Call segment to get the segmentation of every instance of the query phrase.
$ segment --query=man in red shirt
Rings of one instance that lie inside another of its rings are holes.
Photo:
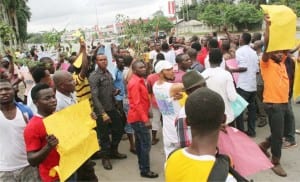
[[[201,41],[201,47],[202,47],[200,51],[197,56],[197,60],[198,60],[200,64],[202,64],[203,67],[204,65],[204,61],[208,53],[208,47],[207,49],[208,43],[208,36],[206,36],[202,38]]]
[[[150,171],[150,159],[149,154],[151,147],[151,139],[149,129],[151,129],[151,122],[149,122],[149,115],[148,117],[150,106],[150,101],[148,95],[147,87],[146,87],[144,78],[146,75],[146,66],[144,62],[140,61],[135,61],[132,66],[133,72],[134,73],[129,81],[127,86],[129,103],[129,110],[127,120],[131,125],[134,130],[136,141],[136,151],[138,159],[140,174],[142,177],[151,178],[157,178],[159,174]]]
[[[24,131],[24,137],[25,141],[28,160],[31,166],[39,166],[39,173],[42,181],[58,181],[59,179],[58,175],[56,174],[52,176],[49,175],[49,171],[55,166],[59,164],[59,155],[55,147],[56,147],[58,143],[58,139],[53,135],[48,135],[46,131],[45,126],[43,122],[43,118],[49,116],[55,111],[57,103],[53,89],[46,84],[38,84],[33,87],[31,92],[31,96],[38,110],[37,114],[32,118],[26,127]]]

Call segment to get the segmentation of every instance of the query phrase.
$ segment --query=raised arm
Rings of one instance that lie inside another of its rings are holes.
[[[79,74],[79,75],[82,79],[86,78],[89,66],[88,63],[86,48],[86,46],[85,42],[81,41],[80,42],[80,48],[78,57],[81,53],[82,55],[82,61],[81,70]]]
[[[268,47],[269,39],[269,28],[271,24],[270,18],[268,14],[265,14],[264,17],[264,19],[266,26],[264,37],[264,51],[262,57],[262,61],[266,62],[268,61],[270,56],[269,55],[266,51]]]

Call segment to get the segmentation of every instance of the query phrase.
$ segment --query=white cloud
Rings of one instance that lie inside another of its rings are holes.
[[[97,24],[97,19],[100,26],[108,25],[113,23],[117,14],[123,14],[128,16],[131,18],[136,18],[141,17],[145,18],[151,16],[156,10],[162,9],[167,16],[167,0],[96,0],[46,0],[48,1],[40,0],[29,0],[28,4],[31,9],[32,15],[30,23],[29,21],[28,30],[30,32],[35,32],[49,30],[54,29],[61,30],[65,28],[70,29],[75,29],[81,27],[91,27]]]

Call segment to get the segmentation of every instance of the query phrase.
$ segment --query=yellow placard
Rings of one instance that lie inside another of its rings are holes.
[[[84,53],[80,53],[80,54],[76,59],[73,64],[75,66],[73,67],[80,68],[82,64],[83,54]]]
[[[66,108],[60,111],[55,113],[44,119],[45,129],[46,127],[47,134],[52,134],[58,138],[59,142],[57,148],[60,158],[59,165],[54,167],[50,172],[49,175],[54,176],[57,172],[61,181],[65,181],[71,175],[94,153],[99,150],[99,146],[97,138],[96,131],[92,129],[96,127],[96,122],[92,119],[90,115],[92,111],[88,100],[84,100],[84,101]]]
[[[300,96],[300,62],[296,61],[295,62],[295,76],[294,81],[293,96],[294,100],[299,100]]]
[[[295,43],[296,33],[296,23],[297,17],[295,13],[288,7],[283,5],[261,5],[261,7],[265,13],[269,15],[271,23],[270,28],[269,37],[269,41],[268,46],[266,52],[269,52],[281,50],[289,50],[294,48],[296,41]]]

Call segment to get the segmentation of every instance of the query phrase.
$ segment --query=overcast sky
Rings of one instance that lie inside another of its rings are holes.
[[[47,30],[51,30],[53,28],[60,30],[65,28],[70,29],[76,29],[80,27],[91,27],[97,24],[97,18],[99,26],[111,24],[115,22],[115,18],[117,14],[123,14],[128,16],[131,18],[136,18],[141,17],[145,18],[151,16],[155,12],[160,9],[164,11],[165,15],[168,15],[167,8],[168,0],[29,0],[28,4],[31,10],[32,16],[28,26],[28,32],[35,32]]]

